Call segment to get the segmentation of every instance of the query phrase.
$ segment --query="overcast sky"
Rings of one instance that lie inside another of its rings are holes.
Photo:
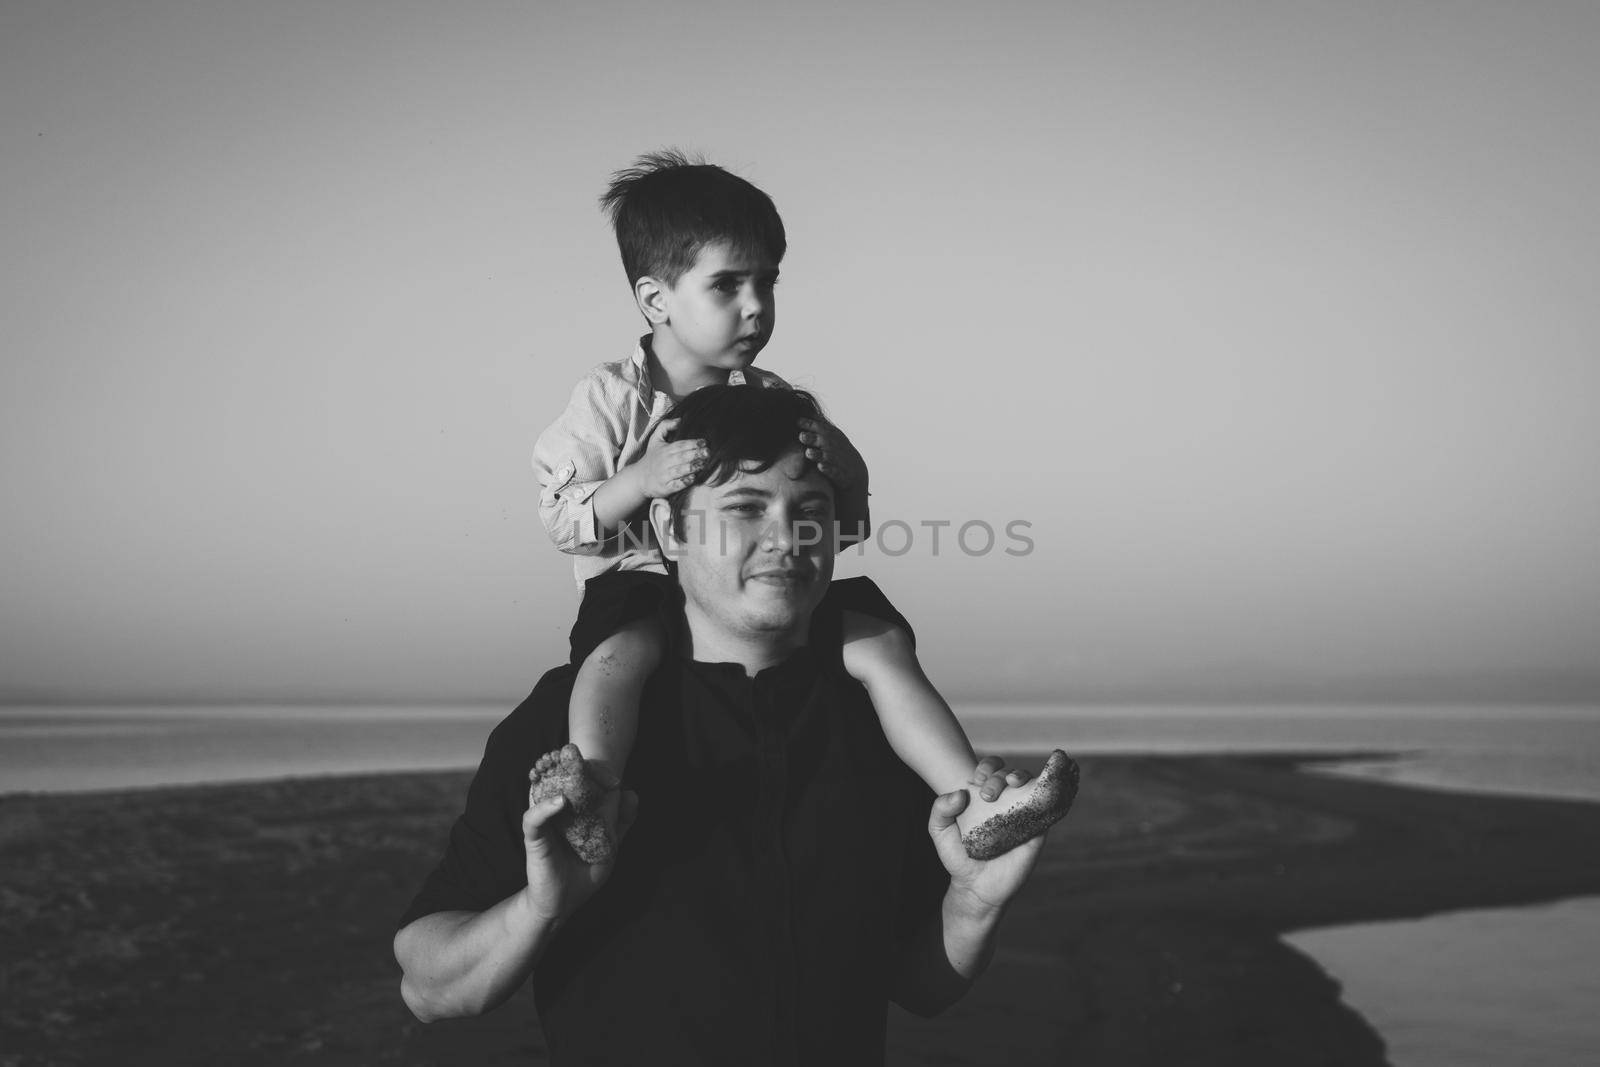
[[[4,0],[0,7],[0,701],[517,700],[564,652],[578,594],[537,521],[531,445],[590,365],[627,355],[640,325],[596,199],[611,171],[664,144],[704,153],[771,192],[790,230],[775,337],[761,363],[818,393],[869,460],[883,544],[844,571],[871,573],[916,624],[929,673],[957,700],[1600,700],[1600,7],[1585,3],[1228,3],[838,4],[472,3]],[[952,535],[970,521],[1000,532],[995,551],[968,557]],[[1006,555],[1005,524],[1026,521],[1031,553]]]

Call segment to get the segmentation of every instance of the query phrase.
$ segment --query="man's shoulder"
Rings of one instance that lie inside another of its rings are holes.
[[[489,739],[489,747],[495,750],[525,753],[529,751],[546,752],[565,744],[568,706],[577,668],[569,663],[547,670],[524,700],[494,727]]]
[[[542,754],[560,747],[568,741],[568,715],[571,693],[579,669],[569,662],[546,671],[526,698],[492,729],[488,743],[490,750],[523,754],[532,751]],[[654,691],[667,692],[678,683],[681,664],[670,656],[651,675],[646,684]]]

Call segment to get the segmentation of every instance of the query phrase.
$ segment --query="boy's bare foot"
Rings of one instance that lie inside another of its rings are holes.
[[[530,772],[529,806],[559,794],[566,798],[568,804],[556,818],[556,824],[575,853],[587,864],[612,863],[616,854],[616,839],[602,812],[602,805],[608,794],[617,789],[617,783],[603,770],[584,760],[578,747],[569,743],[560,749],[541,756]]]
[[[1066,815],[1076,795],[1079,778],[1079,768],[1061,749],[1051,753],[1038,777],[1024,785],[1005,789],[995,801],[987,801],[975,793],[958,821],[963,826],[962,839],[968,854],[974,860],[992,859],[1033,838]]]

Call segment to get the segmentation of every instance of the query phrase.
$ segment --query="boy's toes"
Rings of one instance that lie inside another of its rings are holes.
[[[556,825],[579,858],[591,864],[608,862],[615,858],[615,831],[608,823],[606,799],[619,788],[611,775],[584,760],[577,746],[570,744],[539,757],[530,771],[530,805],[557,795],[564,797],[568,805],[556,817]],[[609,814],[609,820],[614,823],[616,815],[613,809]]]

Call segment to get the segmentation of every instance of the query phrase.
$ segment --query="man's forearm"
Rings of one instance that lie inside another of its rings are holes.
[[[499,1005],[525,983],[557,923],[536,913],[530,906],[526,892],[519,892],[483,912],[441,912],[419,918],[398,932],[394,942],[395,955],[403,970],[402,997],[414,1015],[422,1021],[481,1014]]]
[[[628,466],[619,471],[596,489],[590,499],[596,524],[608,534],[613,533],[626,523],[628,519],[649,503],[649,498],[645,495],[635,466]]]
[[[972,901],[953,888],[945,894],[938,920],[929,922],[912,941],[903,957],[891,998],[908,1011],[925,1016],[935,1015],[960,999],[987,967],[994,954],[997,933],[1003,910]]]

